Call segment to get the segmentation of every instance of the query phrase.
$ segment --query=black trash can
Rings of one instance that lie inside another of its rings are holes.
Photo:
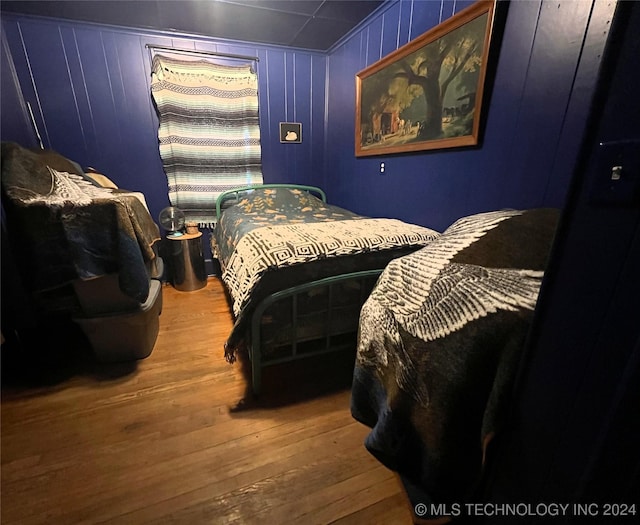
[[[200,289],[206,286],[207,282],[202,246],[202,232],[195,233],[187,233],[180,236],[167,236],[167,247],[169,251],[169,261],[171,277],[171,282],[176,289],[182,291],[191,291]]]

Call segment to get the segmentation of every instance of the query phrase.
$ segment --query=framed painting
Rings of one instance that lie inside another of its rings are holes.
[[[495,0],[480,0],[357,74],[356,80],[355,156],[379,155],[478,145],[485,80],[494,20]]]

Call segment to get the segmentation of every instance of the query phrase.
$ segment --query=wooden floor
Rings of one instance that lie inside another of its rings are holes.
[[[134,364],[100,365],[83,352],[82,338],[70,337],[63,355],[48,351],[45,358],[17,360],[3,348],[1,424],[1,521],[3,525],[104,523],[273,524],[411,524],[411,512],[396,477],[367,452],[362,443],[369,430],[350,417],[348,375],[335,372],[339,367],[310,362],[303,367],[266,371],[263,393],[257,401],[245,396],[246,381],[241,364],[228,365],[223,358],[223,345],[233,323],[220,281],[211,277],[205,289],[182,293],[165,285],[159,337],[151,356]]]

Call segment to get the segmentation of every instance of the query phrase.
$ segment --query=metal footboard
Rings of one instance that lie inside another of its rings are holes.
[[[355,347],[354,340],[357,333],[360,310],[383,269],[376,269],[349,273],[325,278],[276,292],[264,299],[257,307],[251,319],[251,338],[249,349],[252,372],[252,389],[255,394],[260,393],[262,380],[262,369],[269,366]],[[270,328],[264,321],[275,306],[288,313],[285,321],[272,319]],[[309,297],[321,296],[320,307],[308,307]],[[266,341],[265,335],[270,332],[279,341]],[[348,292],[344,294],[345,286]]]

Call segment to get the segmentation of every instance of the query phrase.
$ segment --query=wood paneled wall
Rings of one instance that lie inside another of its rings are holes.
[[[485,108],[486,122],[481,148],[359,158],[354,156],[355,73],[468,6],[472,0],[440,1],[399,0],[369,20],[326,54],[254,44],[219,41],[193,36],[124,29],[100,25],[24,17],[4,16],[3,28],[24,97],[32,103],[45,143],[82,163],[102,170],[122,186],[144,192],[154,216],[167,204],[166,181],[157,150],[157,119],[149,93],[150,67],[146,43],[258,56],[263,162],[265,182],[292,182],[321,185],[328,191],[329,201],[367,215],[395,217],[442,230],[463,215],[494,209],[563,206],[584,131],[614,0],[589,0],[584,2],[535,0],[509,3],[490,100]],[[277,123],[294,120],[303,124],[303,144],[280,144]],[[380,175],[379,162],[385,161],[385,173]]]
[[[329,75],[327,148],[332,154],[328,162],[324,184],[340,205],[368,215],[391,216],[441,229],[467,214],[507,207],[522,208],[545,206],[562,207],[576,161],[594,88],[611,14],[615,5],[613,1],[556,2],[536,0],[509,3],[490,102],[485,108],[487,119],[482,146],[476,148],[360,158],[354,156],[355,75],[361,70],[468,6],[472,2],[401,0],[354,33],[330,54],[328,67]],[[384,174],[380,173],[380,162],[385,162]],[[506,2],[499,2],[500,9],[507,9]]]
[[[512,424],[502,439],[494,482],[489,490],[492,501],[561,501],[591,505],[592,512],[598,511],[598,522],[617,524],[636,522],[640,496],[640,428],[638,414],[640,403],[640,210],[639,194],[631,189],[640,185],[640,131],[640,98],[631,95],[640,89],[640,72],[636,64],[640,51],[640,2],[620,2],[611,26],[612,33],[605,51],[606,63],[599,75],[597,95],[589,119],[588,134],[581,149],[575,182],[571,188],[556,244],[539,299],[516,399]],[[613,157],[626,171],[626,185],[611,189],[610,172]],[[635,504],[635,511],[606,518],[608,505],[629,508]],[[568,523],[583,523],[586,519],[574,516]],[[538,523],[532,518],[517,521],[523,524]],[[612,194],[627,201],[611,199]]]
[[[151,44],[259,57],[257,68],[259,78],[260,118],[264,176],[266,182],[282,182],[313,183],[324,152],[326,55],[319,53],[253,44],[233,43],[186,35],[171,34],[31,17],[3,16],[3,54],[12,59],[24,100],[31,103],[45,147],[54,149],[86,166],[101,170],[122,187],[144,192],[154,218],[168,204],[166,179],[158,152],[157,137],[158,120],[150,94],[150,55],[145,44]],[[282,144],[279,140],[279,124],[283,121],[301,122],[303,126],[303,144]],[[13,140],[23,143],[25,134],[32,134],[21,117],[6,122],[3,114],[3,140]],[[3,78],[12,78],[12,73],[3,59]],[[15,100],[7,101],[3,92],[3,107],[15,107]]]

